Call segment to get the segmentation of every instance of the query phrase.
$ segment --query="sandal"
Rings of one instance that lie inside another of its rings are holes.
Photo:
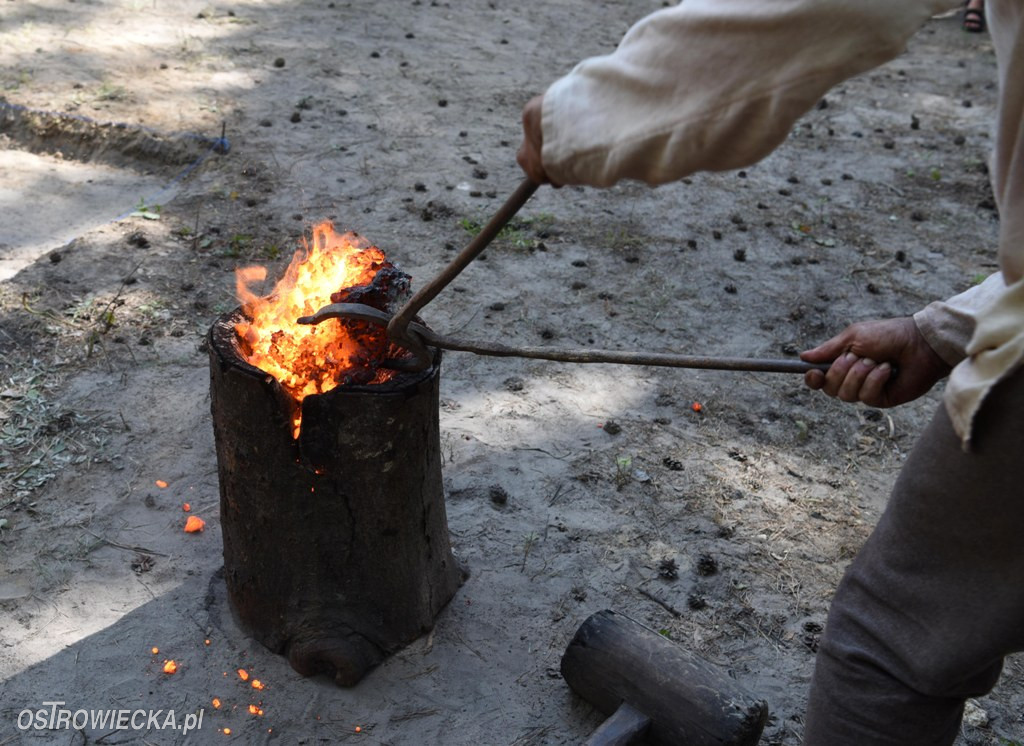
[[[964,31],[971,33],[983,33],[986,29],[984,11],[980,9],[969,8],[965,2],[962,25]]]

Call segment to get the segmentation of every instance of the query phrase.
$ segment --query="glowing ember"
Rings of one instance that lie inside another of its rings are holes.
[[[298,325],[296,319],[313,313],[323,306],[333,302],[363,303],[387,311],[409,288],[408,278],[387,261],[384,252],[352,233],[337,234],[329,221],[313,227],[311,244],[296,253],[284,275],[269,296],[260,299],[249,288],[250,283],[264,280],[267,272],[262,266],[236,270],[237,292],[247,319],[235,325],[242,353],[247,361],[275,377],[296,402],[293,436],[298,437],[301,414],[298,405],[307,395],[325,393],[340,385],[382,383],[393,377],[393,371],[376,367],[382,359],[400,354],[399,350],[391,350],[385,331],[362,322],[338,321],[312,326]]]
[[[259,690],[263,690],[266,686],[258,679],[254,679],[251,683],[252,687]]]
[[[184,502],[182,508],[184,512],[189,512],[191,511],[191,507],[190,503],[186,502]]]
[[[219,709],[221,706],[221,700],[218,698],[214,697],[211,702],[212,706],[216,709]]]
[[[221,731],[226,735],[230,735],[232,732],[231,728],[227,727],[226,727]]]
[[[159,488],[163,489],[167,487],[168,485],[167,481],[161,480],[155,480],[155,485]]]
[[[242,669],[237,670],[238,675],[243,681],[247,681],[249,678],[249,674],[246,670]]]
[[[205,522],[201,517],[190,515],[187,520],[184,529],[185,532],[192,533],[204,531],[205,526]]]
[[[265,712],[255,704],[251,704],[247,707],[250,714],[255,715],[262,716]]]
[[[177,663],[173,660],[166,660],[163,667],[163,672],[167,674],[172,674],[176,673],[177,669]]]
[[[159,648],[155,646],[151,648],[151,651],[153,655],[157,655],[159,652]]]

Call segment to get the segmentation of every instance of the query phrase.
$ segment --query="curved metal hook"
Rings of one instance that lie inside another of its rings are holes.
[[[403,331],[401,338],[390,338],[393,343],[407,350],[412,354],[412,358],[388,358],[381,362],[382,367],[409,372],[418,372],[428,369],[432,363],[432,356],[426,345],[433,336],[423,325],[411,322]],[[297,323],[309,325],[315,325],[332,318],[364,321],[386,329],[391,321],[392,316],[380,310],[364,304],[344,303],[334,303],[321,308],[311,315],[298,318]]]

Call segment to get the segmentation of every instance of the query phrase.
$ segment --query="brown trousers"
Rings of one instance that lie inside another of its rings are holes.
[[[877,527],[847,571],[835,595],[817,658],[806,721],[804,746],[940,746],[953,743],[958,732],[965,699],[986,693],[996,684],[1005,655],[1024,649],[1024,368],[993,388],[976,417],[970,453],[964,451],[942,406],[910,454]]]

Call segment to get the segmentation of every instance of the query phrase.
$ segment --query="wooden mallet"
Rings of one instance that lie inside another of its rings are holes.
[[[632,619],[608,609],[592,615],[580,626],[561,659],[561,673],[571,688],[608,718],[588,740],[585,746],[607,746],[641,742],[678,746],[756,746],[768,716],[767,704],[743,689],[737,682],[715,666],[690,653],[678,644]]]

